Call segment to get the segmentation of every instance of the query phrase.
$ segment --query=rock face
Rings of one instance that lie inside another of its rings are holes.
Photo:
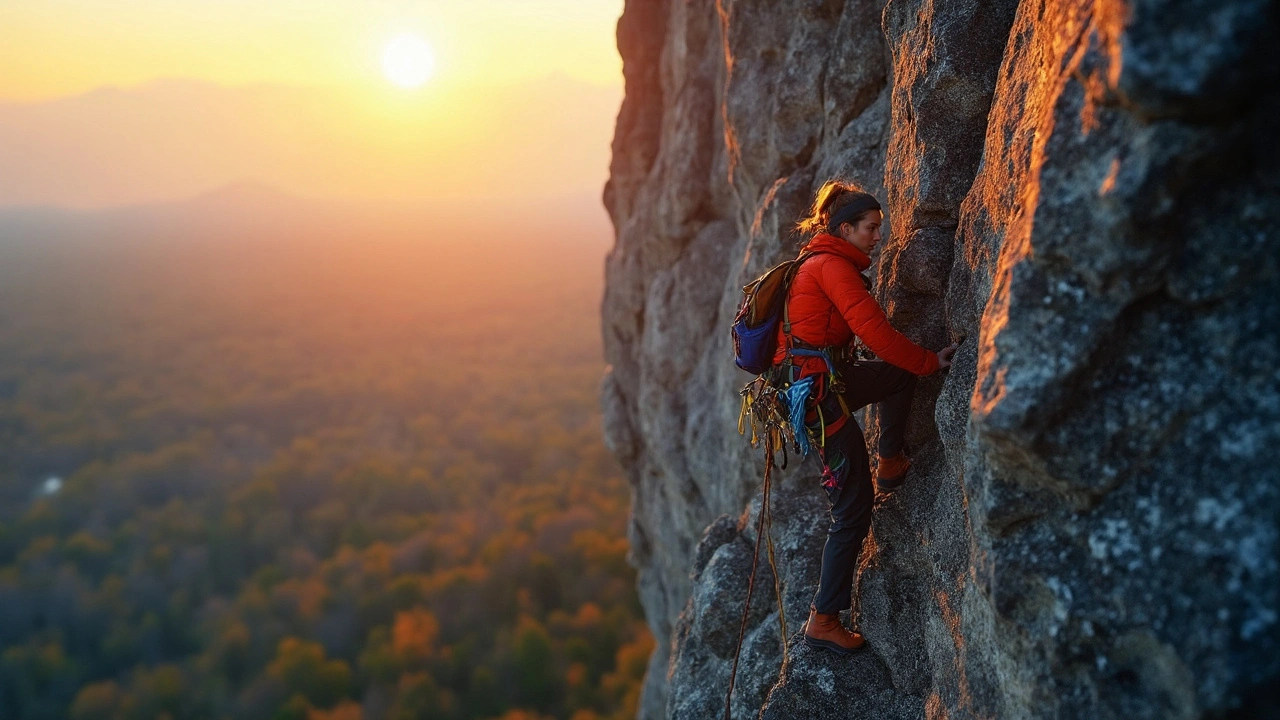
[[[743,284],[799,247],[789,230],[823,180],[836,176],[859,182],[887,203],[888,233],[874,265],[877,293],[897,328],[929,348],[965,337],[952,370],[921,379],[907,441],[915,465],[907,486],[878,503],[858,579],[856,618],[870,648],[851,659],[806,649],[799,635],[816,583],[827,510],[813,459],[776,474],[773,530],[789,647],[785,670],[773,578],[762,558],[734,698],[736,718],[1127,718],[1277,717],[1280,664],[1280,562],[1280,152],[1277,140],[1280,70],[1272,50],[1280,9],[1264,0],[891,0],[887,3],[828,0],[628,0],[617,33],[627,83],[605,199],[618,235],[607,265],[604,331],[610,370],[602,385],[606,437],[633,484],[632,547],[645,611],[660,642],[651,662],[640,717],[721,717],[752,556],[762,457],[737,436],[738,388],[749,378],[732,366],[728,330]],[[862,420],[871,440],[877,431],[873,412]]]

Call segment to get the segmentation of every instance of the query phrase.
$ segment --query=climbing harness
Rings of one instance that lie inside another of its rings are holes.
[[[785,453],[788,440],[796,454],[806,458],[812,450],[814,442],[825,448],[826,425],[822,412],[817,412],[818,427],[816,433],[805,426],[806,404],[814,395],[819,382],[825,382],[828,390],[835,392],[845,417],[850,414],[841,392],[843,387],[835,371],[833,357],[844,357],[845,349],[813,346],[793,337],[787,299],[782,304],[782,325],[787,344],[781,364],[769,368],[744,386],[740,392],[742,398],[738,426],[739,435],[744,435],[749,421],[751,432],[750,445],[757,448],[761,435],[774,435],[774,446],[782,448],[784,453],[782,469],[786,468]],[[822,360],[827,369],[827,375],[797,377],[796,357],[816,357]]]

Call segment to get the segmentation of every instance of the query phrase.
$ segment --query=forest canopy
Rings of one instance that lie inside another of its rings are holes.
[[[353,720],[632,717],[652,641],[642,620],[626,555],[627,486],[601,441],[596,395],[602,364],[598,316],[607,228],[600,217],[580,218],[552,207],[528,208],[501,231],[467,213],[256,202],[235,195],[176,206],[76,215],[37,211],[0,214],[0,718],[135,720],[194,718]]]

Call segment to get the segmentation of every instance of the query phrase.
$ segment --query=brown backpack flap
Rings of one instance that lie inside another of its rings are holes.
[[[819,253],[802,252],[796,259],[785,261],[768,270],[742,289],[748,300],[746,319],[748,327],[757,327],[775,314],[786,296],[792,281],[804,260]]]

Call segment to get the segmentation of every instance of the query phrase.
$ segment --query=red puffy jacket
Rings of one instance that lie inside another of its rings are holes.
[[[843,346],[849,344],[855,335],[882,360],[918,375],[928,375],[938,370],[939,362],[936,354],[917,345],[892,327],[880,306],[867,290],[859,272],[871,266],[869,257],[846,240],[827,234],[819,234],[805,247],[805,251],[823,253],[805,260],[794,277],[788,295],[788,305],[792,334],[796,339],[815,346]],[[825,364],[821,358],[795,357],[802,376],[826,372]],[[785,358],[786,338],[780,323],[775,365]]]

